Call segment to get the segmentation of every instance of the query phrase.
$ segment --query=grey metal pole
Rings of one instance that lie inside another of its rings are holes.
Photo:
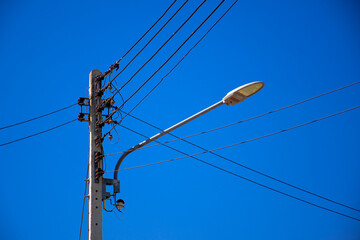
[[[116,181],[118,177],[118,171],[122,162],[127,155],[136,150],[146,145],[171,132],[180,127],[197,118],[224,104],[224,101],[220,101],[201,111],[182,121],[159,133],[136,145],[131,148],[125,152],[123,154],[119,159],[115,167],[114,178]]]
[[[102,111],[98,112],[96,110],[97,106],[101,106],[101,96],[96,96],[96,92],[101,88],[101,81],[96,81],[97,76],[101,75],[101,72],[98,70],[94,70],[90,72],[89,79],[89,101],[90,105],[89,114],[89,182],[88,227],[88,240],[102,240],[102,179],[103,177],[101,172],[102,170],[102,158],[97,158],[95,153],[102,153],[102,145],[101,141],[102,133],[102,127],[96,126],[96,123],[102,120]]]

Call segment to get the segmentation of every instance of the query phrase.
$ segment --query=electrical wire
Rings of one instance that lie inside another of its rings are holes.
[[[165,66],[170,59],[178,52],[193,35],[200,29],[203,25],[218,9],[224,2],[224,0],[222,0],[217,6],[206,18],[190,35],[177,49],[159,68],[138,88],[125,102],[125,103],[129,101],[142,87],[144,87],[147,82],[150,81],[153,76]],[[201,6],[200,4],[199,9]],[[203,4],[205,2],[204,0]]]
[[[113,211],[113,212],[118,219],[119,221],[123,221],[124,219],[124,215],[125,216],[123,212],[122,211],[118,211],[122,213],[123,217],[123,218],[121,218],[117,215],[116,211]]]
[[[126,65],[125,66],[109,83],[110,84],[122,73],[126,70],[126,69],[138,56],[152,41],[166,26],[178,13],[186,4],[189,1],[187,0],[177,9],[177,10],[165,23],[155,34],[144,46]],[[131,80],[130,80],[123,85],[122,88],[126,86]],[[160,49],[167,44],[167,42],[165,42],[162,47],[158,50],[160,51]],[[158,52],[157,52],[153,55],[155,56]],[[173,4],[175,3],[174,1]]]
[[[170,59],[182,48],[185,44],[201,27],[219,8],[224,2],[224,0],[222,0],[217,6],[206,18],[190,35],[177,49],[159,68],[137,89],[123,104],[123,105],[131,99],[141,88],[145,86],[146,83],[150,81],[153,76],[165,66]],[[116,123],[115,125],[109,132],[104,135],[104,137],[113,129],[116,127]],[[110,119],[112,115],[111,114],[106,118],[109,119]],[[119,110],[116,110],[112,112],[114,113]],[[198,9],[202,6],[200,5],[197,9]]]
[[[175,0],[158,19],[140,38],[117,62],[117,63],[121,61],[147,34],[166,14],[169,10],[175,3],[178,0]],[[83,222],[83,218],[84,212],[85,202],[87,187],[87,183],[85,183],[85,190],[83,203],[82,212],[81,222],[80,227],[79,240],[81,239],[82,226]],[[17,125],[30,121],[40,118],[40,117],[38,117],[33,119],[25,121],[21,123],[14,124],[6,127],[0,128],[0,130]],[[49,114],[42,116],[41,117],[43,117],[54,113],[62,110],[66,109],[65,107],[64,109],[58,110]],[[110,84],[114,81],[116,77],[110,81],[109,82]],[[73,105],[66,107],[68,108],[73,106],[77,104],[73,104]],[[148,45],[153,38],[147,43],[146,47]],[[140,54],[140,53],[144,48],[141,49],[141,50],[136,56]],[[88,177],[88,168],[87,170],[87,179]],[[134,57],[133,59],[130,61],[133,61]],[[159,32],[158,30],[157,35]],[[111,72],[108,73],[112,73],[112,70]],[[4,145],[0,145],[1,146],[3,146]]]
[[[85,184],[85,189],[83,199],[82,211],[81,218],[80,228],[79,235],[79,240],[81,240],[82,229],[84,214],[85,205],[86,195],[88,182],[86,181],[88,181],[89,169],[89,164],[88,162],[87,169]]]
[[[76,119],[69,121],[54,127],[37,133],[21,138],[11,141],[6,143],[0,144],[0,147],[10,144],[23,140],[29,138],[45,133],[53,130],[66,125],[73,122],[78,120],[79,119]]]
[[[136,41],[134,45],[129,49],[128,50],[121,58],[112,65],[111,65],[107,71],[102,74],[102,76],[103,78],[107,76],[107,75],[112,73],[114,69],[118,69],[118,65],[121,60],[139,43],[153,28],[166,14],[171,8],[175,3],[178,0],[174,0],[173,2],[166,10],[157,20],[140,38]]]
[[[180,140],[182,140],[193,137],[219,130],[232,126],[252,120],[263,117],[267,115],[299,105],[318,98],[347,88],[353,86],[354,86],[360,83],[360,81],[355,82],[333,90],[323,93],[307,99],[300,101],[296,103],[267,112],[244,120],[239,121],[229,124],[212,129],[204,131],[190,135],[183,137],[171,140],[162,143],[167,143],[174,142]],[[151,145],[145,146],[139,149],[144,149],[153,147],[161,145],[162,144],[153,144]],[[107,156],[115,155],[123,153],[124,152],[119,152],[115,153],[109,154]],[[128,114],[126,112],[122,111],[124,114]]]
[[[211,27],[200,39],[196,42],[184,56],[178,61],[170,71],[166,74],[164,76],[147,94],[122,118],[122,122],[123,121],[125,117],[126,117],[133,111],[150,95],[163,81],[177,66],[181,63],[196,46],[202,41],[205,37],[218,23],[231,9],[238,1],[239,0],[236,0],[225,12]]]
[[[120,169],[119,171],[128,170],[143,167],[148,166],[169,162],[186,158],[201,155],[210,152],[221,150],[223,149],[232,147],[246,143],[269,137],[275,135],[291,130],[311,124],[325,119],[351,111],[356,109],[360,107],[360,105],[357,106],[331,115],[330,115],[308,122],[298,125],[285,129],[265,135],[251,139],[240,142],[233,144],[217,148],[189,155],[190,156],[184,156],[167,160],[162,161],[148,164],[144,165],[137,166],[124,169]],[[122,127],[129,130],[131,130],[122,125],[119,125]],[[167,143],[161,143],[159,142],[160,146]],[[115,172],[113,171],[107,171],[107,173],[111,172]],[[110,156],[110,154],[109,154],[105,156]],[[137,150],[142,149],[141,147]]]
[[[198,158],[193,155],[188,154],[169,146],[165,144],[161,144],[164,146],[180,153],[186,155],[183,157],[190,157],[196,160],[215,168],[222,171],[230,174],[237,177],[255,184],[262,187],[289,197],[300,201],[308,204],[322,209],[342,216],[358,221],[360,221],[360,219],[347,215],[338,211],[333,210],[319,205],[303,199],[295,196],[276,189],[260,183],[230,171],[215,165],[203,160]],[[133,132],[146,138],[148,138],[148,137],[131,129],[124,126],[121,126],[128,130]]]
[[[117,81],[113,82],[112,81],[111,86],[113,86],[114,90],[113,92],[110,90],[111,94],[114,94],[114,92],[118,90],[117,86],[117,82],[115,82]],[[124,99],[120,91],[117,93],[120,95],[122,102],[123,103],[124,103]],[[120,113],[122,119],[122,115],[119,111],[118,113]],[[122,106],[121,109],[123,108]],[[115,85],[116,83],[116,87]]]
[[[203,5],[206,1],[207,0],[204,0],[191,14],[181,25],[163,44],[161,46],[143,65],[129,78],[127,82],[126,82],[117,90],[113,96],[113,97],[120,91],[137,75],[160,51],[175,35],[179,32],[182,28],[194,15]],[[166,64],[168,60],[170,60],[169,58],[166,62]],[[124,102],[126,103],[128,100]],[[173,53],[172,57],[174,55]],[[148,81],[147,79],[146,83]],[[110,117],[106,118],[109,119],[109,118]]]
[[[118,132],[117,131],[115,127],[114,130],[116,132],[117,136],[117,141],[113,143],[111,139],[110,142],[112,144],[116,144],[120,141],[120,137]]]
[[[360,212],[360,210],[339,202],[335,201],[312,192],[296,186],[284,181],[254,169],[230,159],[211,151],[209,151],[209,153],[218,157],[222,158],[222,159],[237,165],[251,171],[281,183],[288,186],[304,192],[320,198],[325,200],[339,205],[356,211]],[[131,115],[131,117],[135,119],[152,127],[161,131],[163,131],[164,130],[160,128],[143,120]],[[182,142],[183,141],[191,145],[206,151],[208,151],[208,150],[202,147],[187,140],[182,139]],[[180,138],[175,135],[171,133],[168,134],[176,138]]]
[[[110,210],[106,209],[106,207],[104,205],[103,208],[106,212],[114,212],[112,211],[116,208],[114,207]]]
[[[149,33],[152,29],[166,14],[176,2],[178,0],[174,0],[172,3],[166,10],[157,20],[144,34],[140,37],[137,41],[117,62],[120,62],[134,47]]]
[[[0,130],[6,129],[12,127],[26,123],[32,121],[48,116],[56,113],[70,108],[78,104],[76,103],[68,106],[54,111],[37,117],[33,118],[20,122],[6,126],[2,127],[0,127]]]
[[[103,159],[104,166],[103,170],[106,171],[107,167],[107,160],[105,155]],[[101,146],[101,152],[104,156],[104,149],[102,145]]]

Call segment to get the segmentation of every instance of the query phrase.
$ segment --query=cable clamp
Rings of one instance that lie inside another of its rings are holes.
[[[95,79],[95,81],[99,82],[100,81],[104,80],[104,76],[105,77],[102,73],[101,75],[98,75]]]
[[[114,63],[114,64],[110,66],[108,71],[110,72],[114,70],[114,69],[118,70],[119,68],[119,63],[118,62]]]
[[[115,99],[114,101],[113,97],[110,97],[103,102],[103,107],[108,108],[112,108],[115,103]]]
[[[102,97],[104,93],[104,90],[100,89],[101,90],[97,90],[95,93],[95,97]]]

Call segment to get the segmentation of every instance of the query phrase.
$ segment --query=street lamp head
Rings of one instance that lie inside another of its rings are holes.
[[[121,210],[124,206],[125,203],[123,199],[120,199],[116,201],[116,207],[121,213]]]
[[[250,83],[241,86],[229,92],[222,100],[223,103],[227,105],[234,105],[243,101],[247,98],[253,95],[262,89],[264,85],[264,82],[258,81]]]

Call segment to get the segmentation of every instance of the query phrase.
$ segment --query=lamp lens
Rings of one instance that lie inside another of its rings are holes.
[[[248,86],[244,88],[239,90],[239,93],[243,94],[244,96],[248,97],[256,93],[257,92],[263,87],[263,83],[255,83],[257,84],[253,84]]]

